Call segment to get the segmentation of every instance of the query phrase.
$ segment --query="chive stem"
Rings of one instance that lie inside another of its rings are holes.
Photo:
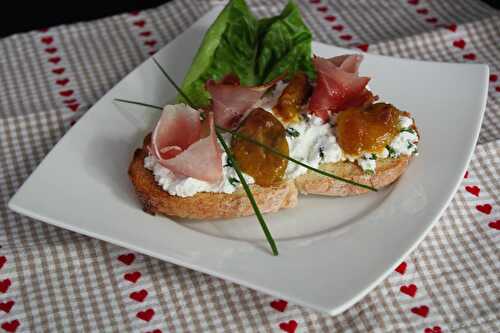
[[[117,98],[115,98],[114,101],[115,101],[132,104],[148,107],[153,108],[158,110],[162,110],[164,109],[158,106],[141,102],[128,100]]]
[[[243,188],[246,193],[254,211],[257,218],[270,245],[273,255],[277,256],[279,253],[275,242],[270,232],[254,197],[242,173],[240,168],[229,147],[228,147],[218,129],[216,129],[216,134],[218,139],[226,153],[229,160],[237,174],[240,182]]]

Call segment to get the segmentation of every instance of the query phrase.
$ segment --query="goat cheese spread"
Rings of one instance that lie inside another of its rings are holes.
[[[322,163],[333,163],[348,160],[356,163],[367,173],[376,173],[376,158],[396,158],[402,155],[411,155],[417,153],[418,134],[412,129],[413,119],[402,115],[399,120],[400,132],[386,148],[380,154],[366,153],[358,158],[346,156],[337,142],[331,123],[323,123],[319,117],[305,115],[300,123],[289,124],[286,128],[287,132],[287,140],[289,147],[289,156],[315,168]],[[184,197],[192,196],[200,192],[232,193],[240,187],[239,179],[234,169],[228,164],[227,155],[223,152],[221,160],[223,167],[223,179],[217,183],[211,183],[193,178],[175,174],[163,166],[152,156],[146,157],[144,163],[145,168],[153,172],[156,181],[168,194]],[[306,168],[289,161],[285,174],[285,179],[293,179],[307,172]],[[278,84],[274,91],[268,96],[268,100],[261,103],[262,107],[271,113],[270,100],[276,101],[276,95],[281,94],[283,87]],[[255,180],[250,176],[245,174],[244,177],[249,184],[253,184]],[[230,135],[224,134],[225,142],[230,146]]]

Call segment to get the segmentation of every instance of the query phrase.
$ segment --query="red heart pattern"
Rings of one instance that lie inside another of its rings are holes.
[[[328,9],[328,7],[324,6],[320,6],[322,7],[318,7],[317,10],[320,12],[326,12]]]
[[[64,79],[60,79],[56,80],[56,84],[61,86],[65,86],[69,81],[69,79],[65,78]]]
[[[131,253],[127,253],[129,254],[123,254],[119,256],[118,255],[118,260],[125,264],[126,265],[131,265],[135,259],[135,254]]]
[[[431,328],[425,328],[424,333],[441,333],[442,331],[440,326],[435,326]]]
[[[58,74],[59,75],[63,73],[64,73],[65,69],[66,68],[54,68],[56,69],[52,69],[52,71],[54,74]]]
[[[133,283],[137,282],[140,278],[141,277],[141,273],[136,271],[137,272],[127,273],[124,276],[124,278],[128,281],[129,281]]]
[[[419,4],[419,0],[408,0],[408,4],[413,5],[415,6]]]
[[[402,275],[405,273],[407,267],[407,263],[405,262],[400,263],[396,268],[395,271]]]
[[[454,23],[448,25],[446,25],[445,28],[453,32],[456,32],[457,30],[457,25]]]
[[[489,227],[493,229],[500,230],[500,220],[495,220],[497,221],[493,221],[488,224]]]
[[[77,102],[77,100],[75,99],[71,99],[67,100],[63,100],[63,103],[68,104],[72,104]]]
[[[320,2],[320,0],[310,0],[310,3],[313,4],[319,4]]]
[[[463,39],[459,39],[454,41],[453,42],[453,46],[458,47],[456,48],[464,49],[466,44],[464,40]]]
[[[10,322],[6,322],[1,325],[1,329],[2,328],[6,331],[11,333],[16,332],[16,331],[20,324],[19,319],[18,321],[17,319]]]
[[[1,281],[0,282],[0,292],[4,293],[7,292],[7,291],[11,285],[11,280],[8,278]]]
[[[498,80],[498,76],[495,74],[491,74],[489,77],[490,82],[496,82]]]
[[[276,300],[271,302],[270,304],[272,308],[276,309],[277,311],[284,312],[288,304],[288,302],[284,300],[280,299],[281,300]]]
[[[430,11],[426,8],[420,8],[422,9],[418,9],[417,12],[419,14],[423,15],[427,15],[429,12]]]
[[[46,48],[45,51],[46,52],[50,54],[55,54],[53,53],[57,52],[57,48],[53,47],[49,47],[51,48]]]
[[[134,24],[134,25],[138,27],[142,27],[141,28],[145,26],[146,23],[145,20],[139,20],[132,23]]]
[[[479,187],[474,185],[475,186],[467,186],[465,187],[466,191],[476,196],[477,197],[478,197],[480,192],[480,188]]]
[[[496,86],[495,89],[497,92],[500,92],[500,86]]]
[[[466,53],[468,54],[464,54],[463,57],[464,59],[469,60],[474,60],[476,59],[476,55],[473,53]]]
[[[138,35],[145,37],[147,37],[151,35],[152,34],[151,31],[144,31],[142,32]]]
[[[150,308],[144,311],[141,311],[136,314],[136,317],[145,321],[149,322],[152,318],[154,316],[155,312],[152,308]]]
[[[332,26],[332,29],[340,32],[341,31],[344,29],[344,26],[339,24],[340,25],[336,25]]]
[[[409,295],[411,297],[415,297],[417,291],[417,287],[415,284],[411,284],[409,285],[404,285],[400,287],[400,291],[405,294]]]
[[[0,256],[0,269],[2,269],[2,268],[7,261],[7,258],[4,256]]]
[[[352,40],[353,37],[351,35],[347,34],[346,35],[342,35],[339,37],[343,40],[348,41]]]
[[[334,22],[336,19],[336,17],[332,15],[327,15],[329,16],[325,16],[325,20],[330,22]]]
[[[53,41],[53,37],[49,36],[46,36],[41,38],[41,42],[47,45],[53,44],[52,43]]]
[[[54,64],[56,64],[60,62],[61,60],[61,58],[57,56],[56,57],[52,57],[48,59],[48,61]]]
[[[427,17],[426,22],[433,24],[436,24],[438,21],[439,20],[435,17],[430,17],[432,18],[428,18]]]
[[[155,46],[157,43],[157,41],[155,40],[147,40],[149,41],[145,41],[144,44],[151,47]]]
[[[59,94],[64,97],[68,97],[72,95],[73,95],[74,91],[70,89],[71,90],[60,91]]]
[[[0,310],[5,311],[3,312],[9,313],[13,306],[14,306],[15,302],[12,300],[8,300],[10,301],[0,303]]]
[[[159,329],[154,329],[156,330],[145,332],[148,333],[161,333],[163,332]]]
[[[364,52],[367,52],[369,47],[369,44],[360,44],[356,46],[356,47]]]
[[[492,206],[489,204],[485,204],[483,205],[476,205],[476,209],[482,213],[488,215],[490,214],[492,210]]]
[[[294,333],[298,325],[298,324],[295,320],[291,320],[287,322],[283,322],[279,324],[279,328],[283,331],[287,332],[288,333]]]
[[[132,299],[138,302],[143,302],[145,298],[146,298],[148,294],[147,290],[143,289],[137,292],[133,292],[129,295],[131,299]]]
[[[427,306],[423,305],[419,307],[415,307],[411,309],[411,312],[425,318],[428,315],[429,309]]]
[[[79,103],[76,103],[72,104],[67,104],[67,106],[71,111],[76,112],[78,109],[80,105]]]

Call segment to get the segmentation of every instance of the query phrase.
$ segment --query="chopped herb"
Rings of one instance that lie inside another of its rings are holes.
[[[403,128],[405,129],[401,129],[400,132],[408,132],[414,134],[415,134],[415,133],[414,129],[410,128]]]
[[[323,160],[325,157],[324,153],[324,149],[325,148],[321,147],[319,149],[319,154],[321,159]]]
[[[233,165],[230,159],[227,159],[226,164],[222,167],[233,167]]]
[[[370,158],[369,159],[373,160],[377,160],[377,155],[374,153],[372,153]]]
[[[291,127],[290,127],[286,129],[287,135],[291,136],[292,137],[296,137],[300,136],[300,133],[295,129]]]
[[[389,152],[389,157],[391,158],[395,158],[397,154],[396,153],[395,149],[388,145],[387,144],[386,148]]]
[[[414,146],[414,144],[410,142],[408,142],[407,149],[412,149]]]
[[[228,179],[231,185],[235,187],[240,183],[240,181],[234,177],[229,177],[229,179]]]
[[[412,153],[414,155],[418,155],[418,150],[416,147]]]
[[[365,174],[372,175],[376,174],[375,173],[375,171],[370,169],[366,169],[368,170],[364,170]]]

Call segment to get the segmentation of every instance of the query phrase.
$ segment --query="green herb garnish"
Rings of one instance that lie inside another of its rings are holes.
[[[401,129],[400,132],[408,132],[414,134],[415,134],[415,130],[411,128],[403,128],[405,129]]]
[[[370,157],[371,160],[377,160],[377,155],[374,153],[372,153]]]
[[[391,158],[395,158],[397,154],[396,153],[395,149],[388,145],[387,144],[386,148],[389,152],[389,155],[387,155]]]
[[[228,160],[230,160],[238,176],[239,180],[243,187],[246,193],[254,211],[264,233],[269,243],[272,250],[273,255],[279,255],[278,250],[275,242],[260,211],[253,195],[241,171],[239,166],[230,149],[225,142],[223,138],[218,130],[216,130],[216,134],[228,157]]]
[[[228,180],[232,186],[233,185],[235,188],[239,183],[240,185],[240,181],[234,177],[229,177]]]
[[[295,129],[291,127],[288,127],[286,130],[286,134],[289,136],[294,137],[298,137],[300,136],[300,132],[299,132]]]

